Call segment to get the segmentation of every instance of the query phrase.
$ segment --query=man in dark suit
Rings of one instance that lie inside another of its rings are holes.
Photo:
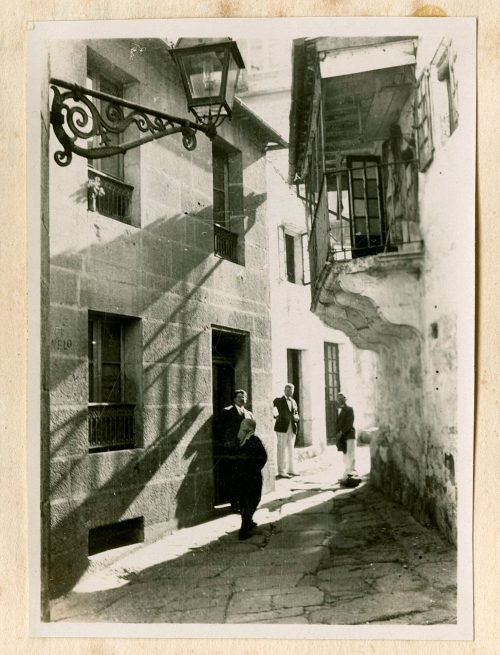
[[[274,399],[273,404],[273,414],[275,419],[275,424],[274,428],[277,438],[277,452],[278,478],[289,478],[299,474],[295,471],[294,456],[294,448],[299,420],[299,415],[297,403],[293,397],[294,385],[290,383],[286,383],[284,390],[284,396]]]
[[[252,537],[252,530],[257,524],[252,520],[261,498],[262,490],[262,475],[261,471],[267,460],[267,453],[260,439],[255,434],[256,424],[253,419],[244,419],[241,423],[238,435],[239,450],[236,456],[235,479],[235,486],[241,514],[241,527],[238,534],[240,541]]]
[[[343,457],[345,470],[342,479],[345,479],[356,475],[355,466],[355,442],[354,413],[353,408],[347,405],[345,394],[339,393],[337,396],[337,402],[339,409],[336,424],[336,443],[337,449],[343,453]]]
[[[219,425],[219,438],[221,445],[221,455],[218,465],[219,474],[222,478],[221,482],[231,506],[234,511],[239,511],[237,496],[235,489],[235,457],[239,449],[238,433],[240,428],[241,422],[245,419],[253,419],[252,413],[248,410],[244,406],[247,401],[247,394],[245,390],[241,389],[236,389],[233,395],[233,404],[223,409],[221,413]]]

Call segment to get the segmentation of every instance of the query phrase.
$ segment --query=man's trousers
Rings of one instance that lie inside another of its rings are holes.
[[[282,475],[291,474],[296,475],[294,460],[294,448],[296,437],[296,435],[293,431],[292,422],[290,422],[286,433],[276,432],[277,440],[277,455],[278,475]]]

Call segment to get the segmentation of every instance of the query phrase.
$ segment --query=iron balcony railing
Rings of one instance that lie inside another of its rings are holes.
[[[385,164],[362,163],[358,162],[352,167],[327,173],[323,176],[320,191],[316,198],[313,220],[309,237],[309,250],[311,277],[313,287],[327,262],[348,260],[380,253],[401,250],[406,244],[422,244],[418,224],[418,175],[417,162],[412,160],[407,162],[397,162]]]
[[[131,203],[133,190],[133,186],[95,169],[88,168],[88,210],[97,212],[100,214],[117,219],[127,224],[131,224]]]
[[[237,264],[237,249],[238,235],[225,228],[218,224],[214,224],[214,254],[218,256],[231,261]]]
[[[100,451],[126,449],[135,447],[135,427],[134,423],[135,405],[131,404],[117,404],[92,403],[88,405],[89,450],[93,452]]]

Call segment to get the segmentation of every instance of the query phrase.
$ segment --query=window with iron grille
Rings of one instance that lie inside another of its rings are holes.
[[[428,68],[423,71],[418,83],[415,113],[419,161],[419,167],[420,171],[424,171],[432,161],[434,150],[432,128],[432,118],[430,88],[430,73]]]
[[[137,365],[140,359],[137,355],[137,349],[139,333],[137,328],[140,321],[112,315],[89,312],[88,329],[89,397],[89,450],[94,451],[112,450],[132,448],[136,446],[136,418],[135,414],[139,374]]]
[[[100,159],[89,160],[88,173],[88,210],[93,211],[128,224],[132,224],[132,196],[134,188],[129,182],[124,154],[118,154],[111,157]],[[121,98],[125,96],[125,84],[123,80],[113,77],[111,70],[111,64],[89,51],[88,55],[87,76],[87,88]],[[106,136],[108,146],[118,146],[122,141],[122,135],[108,131]],[[112,105],[104,100],[96,100],[96,106],[103,117],[107,119],[107,113]],[[101,136],[96,135],[89,142],[89,147],[98,147],[104,144]],[[133,153],[131,158],[137,158],[139,154]]]
[[[214,232],[214,254],[235,263],[242,263],[241,254],[238,249],[238,238],[241,231],[243,216],[243,206],[242,161],[241,152],[218,139],[212,146],[213,182],[213,210]]]

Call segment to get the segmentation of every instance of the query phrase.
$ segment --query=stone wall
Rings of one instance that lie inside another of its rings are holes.
[[[126,172],[134,184],[133,226],[87,211],[87,162],[76,156],[67,169],[51,165],[51,311],[51,535],[52,581],[54,593],[72,584],[87,566],[88,529],[143,516],[146,540],[207,517],[213,509],[211,327],[216,326],[244,331],[248,336],[251,359],[250,369],[240,371],[237,386],[245,386],[271,459],[264,474],[266,491],[274,485],[269,363],[271,355],[266,208],[266,180],[262,146],[236,118],[222,126],[219,136],[242,153],[244,207],[238,219],[240,242],[244,242],[245,266],[236,264],[213,255],[212,188],[212,149],[210,141],[200,134],[197,149],[190,153],[183,148],[179,134],[147,145],[134,152]],[[141,369],[136,396],[142,429],[137,449],[89,454],[87,418],[88,388],[88,311],[104,312],[133,318],[140,344],[132,354]],[[109,61],[126,76],[128,98],[173,114],[185,115],[185,101],[177,73],[167,53],[149,41],[143,54],[130,57],[130,43],[92,41],[93,56]],[[60,79],[85,84],[88,44],[80,41],[57,44],[51,54],[51,75]],[[52,152],[58,147],[52,138]]]
[[[473,246],[474,207],[471,200],[466,204],[462,190],[471,185],[470,168],[464,162],[473,152],[464,145],[471,142],[464,135],[464,125],[467,119],[465,101],[461,106],[463,120],[450,135],[446,83],[438,80],[435,67],[430,67],[430,89],[433,111],[433,158],[427,169],[419,174],[419,209],[420,229],[425,246],[425,256],[422,274],[422,298],[418,306],[420,311],[419,342],[421,369],[421,393],[416,420],[417,430],[405,430],[403,440],[388,423],[382,423],[379,437],[372,451],[374,474],[381,488],[390,489],[395,496],[410,507],[419,519],[434,523],[450,541],[456,543],[457,535],[458,472],[460,465],[457,456],[459,438],[470,443],[473,435],[464,431],[465,422],[458,417],[465,412],[458,402],[460,387],[471,385],[466,374],[471,374],[473,321],[471,315],[473,284],[470,268]],[[416,73],[418,77],[425,66],[432,62],[441,40],[430,38],[420,42]],[[455,73],[463,90],[469,74],[459,56],[455,63]],[[409,353],[399,353],[398,357],[404,356],[408,362]],[[403,120],[401,129],[408,131],[408,127]],[[408,118],[408,113],[403,112],[403,119]]]

